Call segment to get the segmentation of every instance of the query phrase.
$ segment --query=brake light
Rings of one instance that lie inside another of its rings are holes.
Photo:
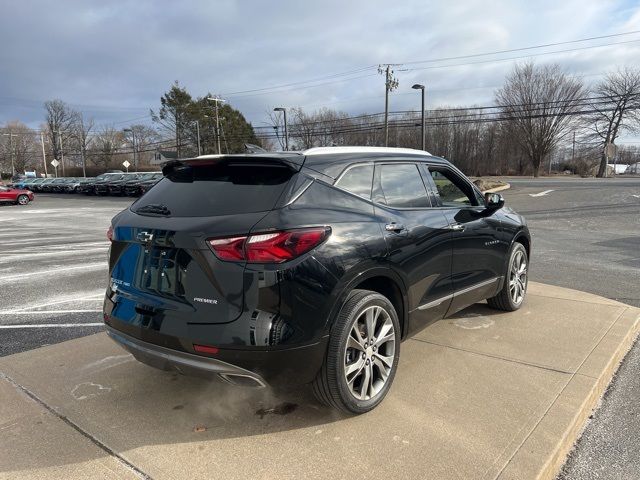
[[[281,263],[295,258],[313,249],[325,240],[331,232],[329,227],[314,227],[305,229],[264,233],[247,236],[238,236],[208,240],[209,244],[218,258],[225,261],[245,261],[249,263]]]
[[[107,231],[107,234],[106,234],[109,241],[112,242],[113,240],[113,227],[111,226],[110,225]]]

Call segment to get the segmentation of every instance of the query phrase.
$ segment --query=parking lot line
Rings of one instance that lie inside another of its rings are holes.
[[[42,314],[79,313],[91,313],[100,312],[103,310],[97,309],[72,309],[68,310],[52,310],[18,311],[0,311],[0,315],[23,315]]]
[[[76,323],[54,324],[32,324],[10,325],[0,325],[0,329],[14,329],[37,328],[62,328],[85,327],[104,326],[104,323],[100,322],[94,322],[90,323]]]
[[[94,270],[107,269],[108,266],[106,262],[92,263],[85,265],[66,267],[53,268],[49,269],[31,272],[5,276],[0,279],[0,283],[5,283],[32,277],[37,276],[50,276],[53,274],[64,272],[80,270]]]
[[[0,314],[17,313],[25,312],[32,313],[35,309],[68,303],[86,301],[90,300],[99,299],[104,296],[104,291],[100,290],[88,295],[77,296],[68,298],[62,300],[58,300],[29,306],[28,307],[12,309],[10,310],[0,311]]]

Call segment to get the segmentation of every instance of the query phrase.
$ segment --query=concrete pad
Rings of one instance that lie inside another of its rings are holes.
[[[523,307],[516,313],[497,312],[484,304],[478,304],[442,321],[436,323],[413,338],[417,340],[521,362],[574,374],[582,363],[626,309],[624,305],[568,299],[561,299],[559,295],[546,295],[547,291],[556,294],[555,287],[545,287],[532,283],[535,293],[529,292]]]
[[[430,326],[415,339],[402,343],[400,367],[391,393],[375,411],[358,417],[347,417],[317,404],[305,389],[284,393],[248,390],[161,372],[138,363],[101,333],[0,359],[0,370],[76,426],[153,478],[338,478],[368,477],[423,478],[552,478],[636,334],[640,310],[576,295],[581,301],[560,298],[566,293],[541,286],[519,313],[497,313],[479,304],[455,317]],[[81,449],[74,453],[74,463],[51,451],[36,465],[26,462],[20,473],[22,478],[39,475],[40,469],[54,469],[96,460]],[[17,458],[28,458],[27,451],[41,446],[37,437],[27,437],[27,444],[18,445]],[[20,406],[12,402],[0,413],[20,425],[24,423],[15,412]],[[61,427],[61,439],[69,430]]]
[[[31,399],[6,380],[0,377],[0,465],[0,479],[23,479],[27,478],[40,479],[63,478],[104,479],[128,479],[139,478],[130,470],[98,447],[90,440]]]

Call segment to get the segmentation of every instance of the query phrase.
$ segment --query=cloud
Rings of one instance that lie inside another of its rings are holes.
[[[380,2],[371,0],[310,2],[210,1],[169,2],[152,0],[108,2],[74,0],[56,4],[42,1],[5,2],[0,24],[0,124],[16,118],[36,127],[43,119],[42,101],[59,97],[102,123],[144,119],[150,108],[157,108],[161,96],[177,78],[192,94],[229,93],[303,81],[389,62],[400,63],[502,50],[640,29],[640,7],[623,1],[578,0],[529,2],[498,0]],[[454,66],[488,59],[487,57],[399,66],[395,68],[401,86],[391,96],[391,109],[415,108],[418,95],[409,88],[415,82],[426,83],[428,106],[487,104],[515,60]],[[256,124],[266,120],[265,112],[276,105],[301,106],[313,109],[326,106],[352,113],[380,111],[383,107],[384,81],[372,68],[344,77],[325,78],[314,85],[297,85],[277,90],[230,95],[226,98]],[[539,57],[536,62],[559,62],[571,73],[584,74],[587,82],[622,64],[634,64],[640,52],[640,42]],[[548,51],[640,38],[640,34],[581,44],[548,47]],[[525,51],[491,57],[495,59],[529,54]]]

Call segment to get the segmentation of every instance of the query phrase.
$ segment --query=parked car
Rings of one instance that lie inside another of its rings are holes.
[[[146,173],[141,173],[137,172],[135,173],[125,174],[126,176],[120,179],[109,182],[108,186],[108,190],[110,195],[117,195],[117,196],[125,194],[125,190],[126,186],[133,183],[137,183],[141,181],[146,178],[148,179],[154,172]]]
[[[110,192],[110,186],[115,183],[124,182],[134,177],[135,173],[123,173],[119,174],[109,174],[104,180],[100,181],[94,183],[94,190],[97,195],[108,195]]]
[[[161,172],[148,172],[139,175],[137,179],[126,182],[123,189],[125,194],[129,196],[138,196],[144,193],[162,178],[163,176]]]
[[[33,188],[35,192],[44,192],[48,191],[49,185],[56,179],[54,178],[48,177],[50,178],[46,178],[41,182],[35,183],[31,185]]]
[[[34,200],[34,194],[29,190],[22,189],[14,187],[4,186],[0,186],[0,202],[10,202],[21,205],[27,205],[29,202]]]
[[[119,177],[122,173],[104,173],[86,181],[79,186],[78,191],[87,195],[96,195],[96,185],[110,180]]]
[[[25,177],[23,178],[12,183],[12,184],[15,188],[22,189],[30,189],[30,186],[40,180],[45,180],[40,178],[34,177]]]
[[[216,156],[169,162],[163,169],[164,177],[135,203],[114,217],[108,235],[111,241],[109,272],[103,315],[109,336],[145,364],[182,373],[217,377],[237,385],[261,387],[282,382],[311,384],[319,401],[350,413],[368,412],[382,401],[394,380],[400,354],[400,342],[431,324],[485,298],[492,308],[510,311],[520,308],[526,295],[531,239],[524,218],[505,206],[500,193],[483,195],[473,183],[447,161],[418,150],[382,148],[333,147],[281,153]]]
[[[79,177],[74,179],[65,185],[65,191],[68,193],[79,193],[81,186],[88,182],[93,181],[93,177]]]
[[[75,179],[71,177],[59,177],[53,179],[49,182],[44,183],[41,187],[41,192],[52,193],[58,193],[66,191],[66,186],[70,183],[74,181]]]

